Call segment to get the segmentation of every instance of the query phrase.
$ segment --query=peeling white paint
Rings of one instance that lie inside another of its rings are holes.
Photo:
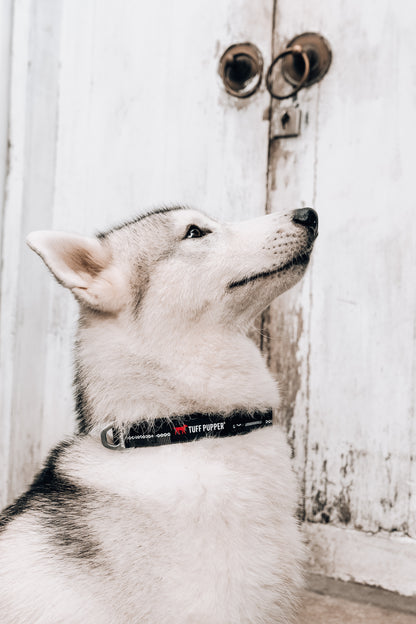
[[[416,541],[406,536],[384,532],[373,534],[327,525],[304,523],[303,528],[304,534],[309,547],[309,567],[311,572],[326,575],[344,581],[352,581],[372,586],[379,587],[408,596],[416,596]]]
[[[349,578],[362,582],[370,582],[405,593],[415,593],[414,573],[410,562],[415,550],[412,540],[390,541],[384,566],[390,566],[395,553],[404,566],[395,583],[387,580],[374,555],[384,542],[375,535],[384,532],[415,537],[415,463],[416,439],[414,423],[415,388],[416,234],[414,179],[414,147],[416,143],[416,66],[413,34],[416,27],[416,10],[408,1],[394,5],[385,0],[372,7],[356,0],[346,3],[324,0],[318,7],[278,0],[275,52],[282,49],[290,38],[304,31],[321,32],[332,45],[333,63],[323,82],[299,93],[297,101],[305,119],[299,138],[279,141],[274,145],[269,202],[271,210],[312,205],[320,214],[320,231],[308,276],[299,288],[272,306],[269,332],[287,348],[279,352],[279,344],[273,347],[273,366],[282,369],[301,314],[305,334],[296,340],[296,368],[301,380],[289,426],[295,454],[295,465],[305,486],[304,519],[322,524],[310,533],[312,545],[334,544],[330,560],[325,562],[324,549],[314,565],[317,571],[343,578],[340,571],[351,541],[351,528],[359,550],[362,530],[372,533],[361,538],[372,545],[350,558]],[[361,556],[361,565],[373,569],[373,579],[360,573],[358,563]],[[273,115],[278,115],[279,103],[274,104]]]

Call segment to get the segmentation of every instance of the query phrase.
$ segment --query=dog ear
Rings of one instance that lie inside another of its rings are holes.
[[[112,263],[110,250],[97,239],[62,232],[46,231],[38,231],[30,233],[25,242],[40,256],[59,283],[65,287],[70,289],[79,302],[93,309],[105,312],[115,312],[121,307],[122,299],[122,287],[125,281],[120,271]]]

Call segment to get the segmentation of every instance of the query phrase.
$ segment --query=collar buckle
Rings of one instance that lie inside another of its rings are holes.
[[[115,429],[114,425],[109,425],[101,431],[101,441],[104,447],[113,450],[125,450],[125,441],[123,432],[119,429]],[[110,442],[108,438],[108,433],[112,430],[112,442]]]

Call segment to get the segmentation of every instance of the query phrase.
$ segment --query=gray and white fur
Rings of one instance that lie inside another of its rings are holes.
[[[296,283],[305,271],[317,232],[317,215],[309,209],[275,214],[237,224],[222,224],[197,211],[183,208],[160,209],[92,238],[57,232],[33,232],[27,244],[39,254],[57,280],[74,294],[81,308],[76,343],[76,397],[80,433],[55,448],[29,490],[0,516],[0,614],[2,624],[281,624],[293,622],[302,576],[303,547],[295,517],[297,493],[285,437],[276,425],[227,439],[209,438],[182,444],[112,451],[101,445],[100,430],[112,423],[120,425],[199,412],[228,414],[235,410],[265,410],[279,407],[278,388],[259,350],[246,334],[254,319],[273,299]]]

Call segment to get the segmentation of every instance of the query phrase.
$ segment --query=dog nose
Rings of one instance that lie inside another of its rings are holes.
[[[293,210],[293,215],[292,220],[296,223],[303,226],[307,227],[314,238],[317,236],[318,230],[318,216],[315,210],[308,208],[304,208],[300,209]]]

